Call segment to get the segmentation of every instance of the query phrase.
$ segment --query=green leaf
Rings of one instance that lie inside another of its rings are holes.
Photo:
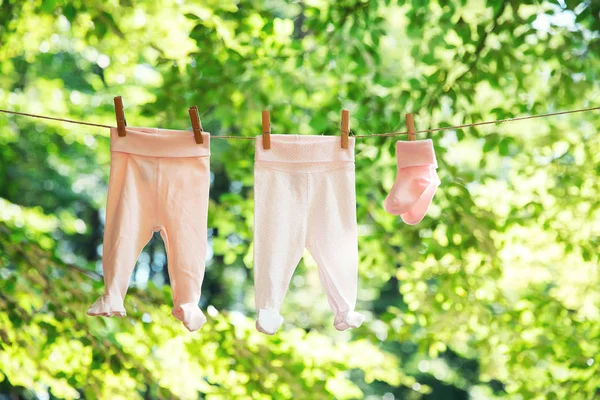
[[[509,145],[510,147],[511,139],[509,138],[503,138],[498,144],[498,150],[500,155],[503,156],[507,156],[510,154],[510,150]]]
[[[68,21],[72,23],[75,19],[77,15],[77,10],[72,4],[68,4],[64,6],[63,11],[63,15],[66,17]]]
[[[49,13],[53,13],[56,9],[56,0],[42,0],[42,3],[40,9],[42,12]]]
[[[485,137],[485,140],[483,148],[483,152],[485,153],[489,152],[495,148],[497,147],[499,140],[499,136],[496,134],[492,134]]]

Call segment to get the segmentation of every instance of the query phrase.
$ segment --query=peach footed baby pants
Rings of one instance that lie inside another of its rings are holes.
[[[168,269],[173,296],[173,316],[182,321],[189,331],[198,330],[207,320],[198,306],[204,274],[207,245],[207,217],[209,186],[209,158],[210,154],[209,135],[204,134],[204,144],[196,144],[192,132],[146,128],[127,128],[126,137],[119,137],[116,129],[111,129],[111,160],[103,251],[103,265],[105,292],[88,310],[88,315],[117,316],[123,317],[126,313],[123,302],[132,272],[139,254],[155,232],[160,232],[165,244],[168,260]]]
[[[354,310],[356,301],[358,257],[354,159],[354,138],[349,138],[349,149],[341,149],[341,137],[323,136],[271,135],[271,148],[264,151],[261,136],[257,137],[254,174],[255,182],[254,194],[255,198],[254,257],[255,300],[258,313],[256,324],[258,331],[273,335],[284,321],[279,313],[293,273],[306,248],[310,251],[318,266],[319,276],[327,294],[329,304],[335,315],[334,325],[339,331],[360,326],[365,318]]]

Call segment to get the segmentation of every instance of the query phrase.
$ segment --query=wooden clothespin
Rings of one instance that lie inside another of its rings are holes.
[[[116,115],[118,134],[121,138],[126,136],[126,130],[127,124],[126,119],[124,113],[124,108],[122,99],[121,95],[114,98],[114,102]]]
[[[347,110],[342,110],[341,119],[341,147],[344,149],[348,149],[349,144],[349,111]]]
[[[262,114],[262,137],[263,149],[267,150],[270,149],[270,138],[271,128],[270,119],[270,115],[269,111],[263,109]]]
[[[189,108],[189,114],[191,122],[195,140],[196,144],[203,144],[203,134],[202,136],[203,129],[200,120],[197,106],[193,106]]]
[[[406,113],[406,124],[408,131],[408,140],[411,141],[415,141],[416,139],[416,135],[414,123],[414,117],[412,113],[408,113],[407,115]]]

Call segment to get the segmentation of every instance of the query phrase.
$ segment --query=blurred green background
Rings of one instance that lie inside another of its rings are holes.
[[[336,332],[314,261],[306,254],[294,277],[282,312],[287,324],[272,338],[255,331],[252,276],[253,141],[212,140],[209,257],[201,304],[210,320],[201,331],[191,334],[170,315],[171,302],[163,241],[156,235],[140,256],[125,303],[127,319],[87,318],[86,309],[102,291],[101,257],[109,158],[109,130],[0,114],[0,399],[449,399],[600,399],[600,160],[599,111],[433,134],[442,182],[426,220],[412,228],[384,211],[382,203],[395,178],[394,138],[373,138],[357,141],[356,166],[360,261],[358,307],[368,318],[359,330]],[[273,133],[339,134],[340,109],[349,108],[355,135],[404,130],[404,113],[413,111],[418,129],[596,106],[600,103],[600,5],[598,1],[443,0],[402,2],[387,0],[207,1],[131,0],[0,0],[0,108],[115,125],[113,96],[122,95],[129,125],[189,129],[188,106],[198,105],[205,130],[215,135],[260,135],[261,109],[272,110]]]

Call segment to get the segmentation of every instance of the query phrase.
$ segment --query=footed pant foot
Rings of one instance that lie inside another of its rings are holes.
[[[261,332],[268,335],[273,335],[279,328],[283,324],[283,319],[277,311],[268,309],[259,309],[258,316],[256,323],[256,329]]]
[[[89,308],[86,315],[93,316],[104,316],[109,317],[113,316],[124,317],[126,316],[126,312],[124,308],[122,299],[114,296],[103,295],[96,300]]]
[[[183,322],[184,326],[191,332],[195,331],[199,329],[205,324],[207,320],[205,316],[200,309],[197,304],[191,303],[187,303],[174,307],[172,311],[172,315],[179,320]]]
[[[357,312],[353,311],[348,311],[336,314],[334,321],[334,326],[337,330],[341,331],[346,330],[352,328],[357,328],[361,326],[365,319],[363,315]]]

